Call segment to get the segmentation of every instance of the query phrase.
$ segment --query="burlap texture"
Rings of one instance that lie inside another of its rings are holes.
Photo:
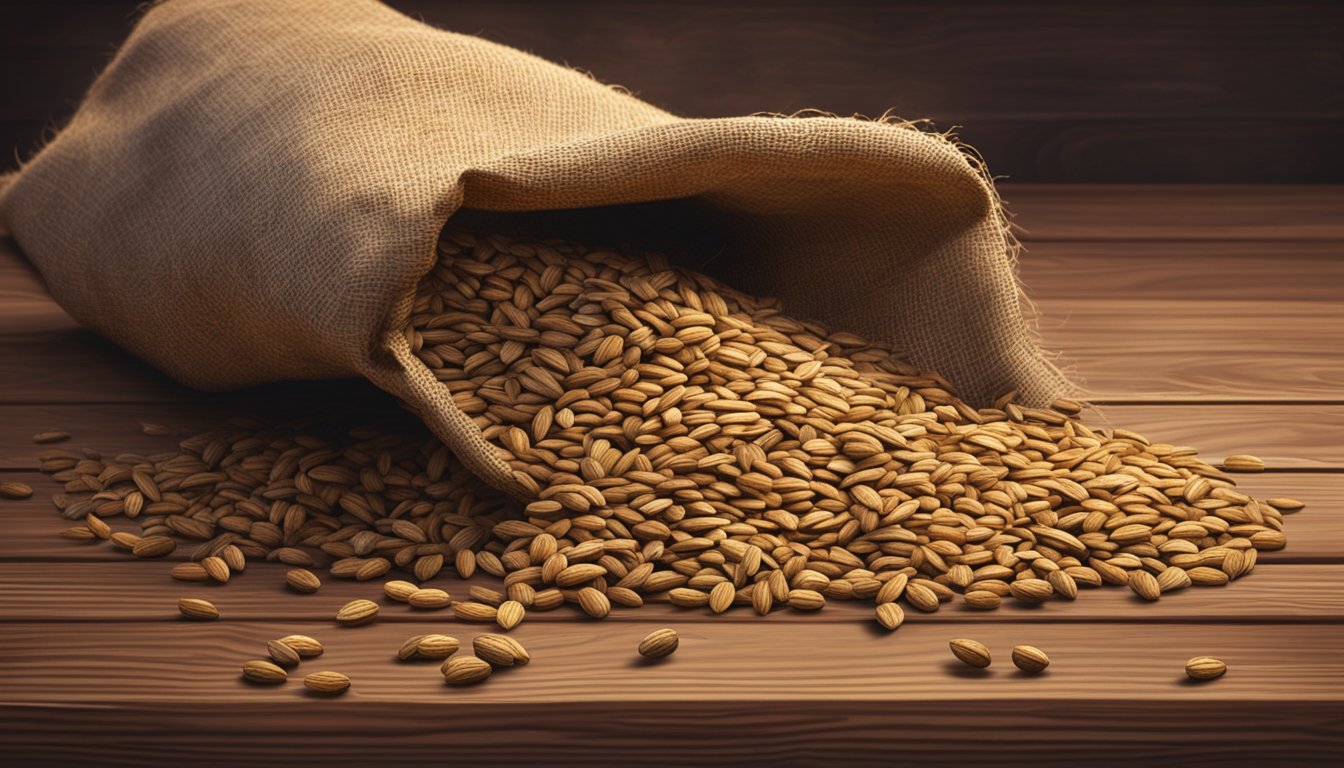
[[[739,288],[780,297],[791,314],[899,344],[919,364],[946,374],[963,396],[978,403],[1014,387],[1028,403],[1049,400],[1068,384],[1035,346],[1019,305],[1011,243],[994,189],[974,164],[949,141],[905,125],[834,118],[682,119],[574,71],[485,40],[434,29],[369,0],[173,0],[151,8],[88,94],[70,123],[0,191],[0,219],[43,275],[56,299],[77,319],[188,385],[216,391],[273,381],[363,375],[408,403],[469,467],[495,486],[512,490],[509,470],[432,375],[412,356],[401,333],[415,285],[434,263],[437,234],[460,206],[496,211],[566,209],[693,197],[721,213],[732,239],[715,263]]]

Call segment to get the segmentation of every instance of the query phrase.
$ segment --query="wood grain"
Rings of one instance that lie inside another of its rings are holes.
[[[1179,240],[1144,242],[1030,242],[1020,260],[1023,281],[1036,306],[1044,347],[1057,353],[1096,402],[1339,402],[1344,388],[1344,336],[1337,332],[1344,306],[1344,242],[1217,243]],[[12,402],[103,402],[186,401],[200,398],[91,333],[80,330],[51,300],[37,273],[19,256],[12,241],[0,240],[0,356],[10,362],[0,370],[0,399]],[[1270,190],[1255,204],[1289,221],[1298,203]],[[1134,219],[1153,214],[1140,191],[1117,199],[1117,211]],[[1046,231],[1062,231],[1064,211],[1088,207],[1082,195],[1056,209]],[[1190,226],[1230,226],[1213,212]],[[1032,187],[1023,199],[1029,202],[1050,191]],[[1117,225],[1110,230],[1115,237],[1130,237],[1134,231]],[[100,371],[93,388],[85,372],[91,366]],[[1172,192],[1171,205],[1177,205],[1184,193]]]
[[[257,563],[226,585],[175,582],[169,575],[170,564],[127,560],[123,563],[89,562],[0,562],[0,614],[13,621],[56,621],[85,624],[112,621],[176,622],[178,597],[203,597],[218,606],[223,622],[286,619],[318,621],[337,628],[334,616],[343,605],[353,599],[372,599],[384,606],[378,622],[427,625],[453,621],[451,612],[416,610],[382,596],[381,580],[362,583],[323,577],[324,587],[313,595],[295,595],[284,586],[284,565]],[[1257,623],[1319,621],[1344,622],[1344,565],[1265,564],[1249,576],[1221,588],[1192,588],[1167,595],[1154,604],[1140,600],[1126,588],[1103,588],[1081,591],[1077,601],[1051,601],[1035,607],[1008,605],[995,611],[976,611],[958,603],[928,615],[907,611],[909,623],[970,623],[975,625],[1022,620],[1045,622],[1114,621],[1148,624],[1193,621]],[[860,601],[834,601],[818,614],[781,610],[760,618],[744,605],[722,616],[653,603],[637,609],[614,609],[608,623],[635,621],[738,621],[761,625],[872,622],[872,604]],[[558,609],[554,612],[532,612],[527,621],[570,623],[589,621],[575,609]],[[433,583],[458,599],[466,599],[466,584],[445,576]],[[472,581],[499,589],[499,581],[484,577]]]
[[[170,703],[134,703],[113,707],[77,703],[4,705],[0,736],[11,750],[38,765],[180,766],[186,754],[193,766],[320,764],[326,766],[411,765],[534,766],[538,765],[643,766],[731,765],[794,768],[823,765],[939,765],[1027,765],[1037,768],[1135,765],[1179,768],[1312,767],[1337,763],[1342,751],[1338,722],[1344,709],[1337,702],[1165,701],[1114,698],[1094,689],[1079,700],[1002,699],[989,706],[973,702],[909,700],[756,701],[714,686],[702,701],[534,703],[521,699],[493,705],[462,701],[449,689],[431,706],[366,701],[351,692],[338,701],[294,700],[290,692],[231,707],[196,699]],[[980,738],[968,738],[971,722]]]
[[[1204,301],[1113,299],[1063,296],[1053,288],[1074,270],[1062,270],[1060,279],[1036,279],[1027,285],[1035,302],[1042,344],[1066,364],[1094,401],[1106,403],[1172,401],[1187,402],[1339,402],[1344,391],[1344,336],[1334,330],[1344,311],[1344,300],[1311,302],[1227,300]],[[0,334],[0,357],[10,362],[0,370],[0,397],[10,402],[182,402],[206,400],[210,397],[183,387],[90,331],[73,329]],[[68,316],[51,311],[52,325],[69,325]],[[1344,285],[1344,275],[1334,284],[1328,271],[1319,282],[1327,286]],[[86,374],[92,368],[100,373],[93,383]]]
[[[294,386],[258,390],[225,403],[57,404],[0,405],[0,469],[35,469],[38,449],[29,438],[38,431],[57,429],[74,433],[73,446],[95,449],[109,455],[124,452],[151,452],[175,445],[171,438],[150,438],[140,433],[140,423],[147,421],[167,425],[187,434],[224,426],[227,416],[244,411],[320,413],[325,405],[339,401],[352,420],[362,412],[383,415],[394,413],[390,397],[360,382],[331,382],[326,389]],[[1294,405],[1249,405],[1199,404],[1174,406],[1148,405],[1107,405],[1085,414],[1085,421],[1097,427],[1120,426],[1143,434],[1156,441],[1196,447],[1207,461],[1217,462],[1229,454],[1251,453],[1260,457],[1273,469],[1344,469],[1344,444],[1338,438],[1344,428],[1344,405],[1328,404]]]
[[[0,624],[0,739],[24,756],[116,764],[179,764],[182,750],[191,751],[193,764],[321,762],[325,764],[440,763],[446,753],[462,764],[685,765],[735,763],[803,766],[848,761],[885,764],[893,753],[920,764],[1013,763],[1064,765],[1142,758],[1145,764],[1201,765],[1308,764],[1341,751],[1340,636],[1335,626],[1249,626],[1230,633],[1210,625],[1152,626],[1001,624],[976,628],[974,635],[998,652],[1024,641],[1049,650],[1053,664],[1043,676],[1022,676],[999,660],[987,673],[967,672],[947,652],[948,628],[911,624],[888,636],[857,625],[802,624],[767,634],[733,623],[683,626],[679,652],[662,665],[636,662],[632,647],[656,623],[524,625],[514,632],[532,653],[533,664],[505,671],[475,689],[445,689],[433,664],[397,664],[392,657],[407,629],[385,624],[340,632],[301,622],[286,623],[102,625],[97,633],[64,633],[58,624]],[[295,682],[263,689],[238,680],[240,662],[257,656],[266,640],[293,632],[316,635],[328,650],[299,670],[341,669],[355,681],[351,693],[334,700],[312,698]],[[1186,657],[1213,654],[1229,663],[1229,675],[1207,686],[1186,683],[1181,668]],[[993,739],[966,739],[967,717]],[[1288,646],[1295,654],[1265,653]]]
[[[1344,399],[1344,313],[1344,302],[1320,302],[1214,299],[1206,300],[1061,298],[1034,294],[1041,342],[1072,375],[1083,396],[1100,403],[1170,402],[1339,402]]]
[[[1014,214],[1024,243],[1065,240],[1251,242],[1338,242],[1344,238],[1344,185],[1286,185],[1280,186],[1184,184],[1070,185],[1000,183],[999,192]]]
[[[1122,238],[1133,231],[1117,226],[1105,240],[1039,240],[1025,243],[1019,258],[1019,275],[1032,299],[1041,301],[1086,300],[1166,300],[1194,304],[1206,300],[1263,301],[1314,303],[1344,302],[1344,241],[1293,241],[1231,242],[1176,239],[1124,242]],[[1102,226],[1109,218],[1102,217],[1094,223]],[[1021,222],[1036,229],[1032,221]]]
[[[264,653],[265,641],[295,632],[313,636],[325,645],[322,657],[300,664],[299,671],[346,670],[354,682],[351,694],[328,706],[382,701],[405,707],[522,702],[557,704],[610,701],[651,704],[710,699],[741,702],[810,701],[819,706],[834,701],[945,701],[1086,700],[1090,697],[1187,705],[1251,698],[1261,707],[1309,702],[1344,703],[1338,683],[1344,671],[1344,642],[1336,624],[1252,625],[1233,630],[1202,623],[1172,625],[1056,624],[1022,621],[952,628],[931,623],[906,624],[893,633],[877,632],[862,624],[800,623],[769,633],[750,623],[726,621],[677,625],[681,647],[666,663],[645,664],[634,652],[639,640],[665,621],[525,623],[510,633],[529,649],[532,663],[502,672],[478,688],[446,689],[434,663],[397,663],[394,654],[411,629],[386,623],[346,629],[293,619],[284,621],[204,624],[185,621],[155,624],[104,622],[96,632],[66,632],[60,644],[49,641],[60,625],[17,621],[0,625],[0,700],[8,704],[77,701],[89,704],[128,705],[199,700],[204,692],[219,706],[259,704],[305,698],[295,683],[272,689],[245,684],[238,677],[242,662]],[[950,656],[947,639],[970,634],[986,644],[998,658],[986,673],[971,672]],[[1022,642],[1038,646],[1051,655],[1051,668],[1038,678],[1015,673],[1005,651]],[[1194,655],[1214,655],[1229,664],[1229,674],[1211,686],[1186,683],[1183,664]],[[481,629],[441,624],[436,628],[468,642]],[[132,659],[157,660],[152,663],[117,663]],[[1286,647],[1294,653],[1266,653]]]

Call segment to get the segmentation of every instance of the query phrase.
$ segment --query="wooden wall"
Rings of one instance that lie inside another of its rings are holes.
[[[840,113],[932,118],[940,129],[961,126],[961,136],[979,149],[997,175],[1030,182],[1343,182],[1344,173],[1344,3],[1039,2],[993,3],[838,0],[827,2],[732,0],[390,0],[393,6],[438,26],[474,33],[591,71],[603,81],[626,85],[651,102],[684,115],[711,116],[818,108]],[[12,167],[70,114],[84,89],[131,27],[138,1],[0,0],[0,167]]]

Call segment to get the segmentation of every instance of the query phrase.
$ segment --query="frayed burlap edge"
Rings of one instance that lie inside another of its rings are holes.
[[[1019,256],[1024,247],[1013,231],[1012,213],[1002,198],[986,162],[978,150],[958,136],[956,126],[946,130],[938,130],[929,118],[910,119],[901,117],[888,110],[876,118],[858,114],[846,116],[816,108],[806,108],[792,113],[758,112],[750,116],[783,119],[831,119],[878,123],[897,129],[915,131],[928,138],[957,150],[983,183],[990,194],[992,211],[1003,239],[1005,252],[1012,267],[1015,290],[1019,305],[1024,308],[1023,317],[1026,333],[1034,348],[1033,357],[1057,382],[1055,397],[1082,397],[1088,393],[1075,366],[1067,362],[1062,353],[1050,350],[1044,345],[1040,330],[1040,311],[1026,290],[1020,272]],[[1014,393],[1000,393],[1006,396]]]

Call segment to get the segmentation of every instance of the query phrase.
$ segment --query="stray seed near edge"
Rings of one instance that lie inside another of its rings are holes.
[[[1226,457],[1222,464],[1223,469],[1230,472],[1261,472],[1265,470],[1266,466],[1263,460],[1255,456],[1249,455],[1232,455]]]
[[[21,500],[29,498],[33,495],[33,491],[32,487],[24,483],[15,481],[7,481],[5,482],[0,482],[0,497],[12,500]]]
[[[220,613],[216,606],[207,600],[196,598],[181,598],[178,602],[178,611],[187,618],[195,620],[214,620],[219,618]]]
[[[1191,658],[1185,665],[1185,672],[1189,678],[1202,681],[1215,679],[1225,674],[1227,670],[1226,664],[1217,658],[1206,656]]]
[[[306,688],[320,694],[331,695],[342,694],[350,688],[351,684],[350,678],[344,674],[332,671],[319,671],[307,675],[304,679],[304,684]]]
[[[364,599],[356,599],[344,605],[336,614],[336,620],[345,626],[358,626],[370,623],[376,619],[379,613],[379,606],[371,601]]]
[[[638,653],[644,657],[653,659],[667,657],[676,651],[679,646],[679,637],[677,632],[670,628],[663,628],[652,631],[642,639],[638,646]]]
[[[1038,648],[1027,645],[1018,645],[1013,648],[1011,656],[1014,665],[1024,672],[1033,673],[1040,673],[1049,666],[1050,660],[1046,654]]]
[[[446,684],[453,686],[463,686],[479,683],[490,677],[493,667],[487,662],[474,656],[455,656],[445,661],[441,668]]]
[[[987,646],[977,641],[963,638],[950,641],[949,646],[954,656],[967,665],[981,669],[989,667],[991,663],[991,656]]]
[[[265,660],[252,660],[244,663],[242,669],[243,677],[250,682],[265,684],[276,684],[285,682],[288,678],[288,673],[283,669],[271,661]]]

